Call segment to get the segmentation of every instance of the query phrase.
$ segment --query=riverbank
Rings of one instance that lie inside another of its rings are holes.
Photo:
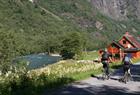
[[[39,68],[35,70],[26,71],[25,68],[17,68],[10,71],[5,75],[0,76],[0,88],[1,90],[0,95],[40,95],[46,88],[49,89],[58,87],[75,81],[78,80],[84,79],[85,77],[89,77],[92,73],[96,74],[100,72],[100,68],[101,64],[96,64],[98,65],[91,63],[77,63],[76,61],[72,60],[68,60],[66,61],[61,61],[57,63],[49,65],[45,67],[39,69]],[[8,91],[6,90],[9,89]],[[14,94],[9,94],[12,93]]]
[[[101,73],[102,69],[102,64],[93,62],[89,63],[85,61],[86,62],[78,62],[74,60],[65,60],[52,64],[51,64],[45,67],[39,69],[33,70],[28,71],[23,68],[12,69],[17,71],[7,71],[9,72],[5,75],[1,75],[0,78],[0,89],[2,89],[0,95],[38,95],[42,95],[40,94],[44,92],[44,90],[49,89],[56,88],[74,82],[78,80],[82,80],[91,76],[92,75],[97,75]],[[120,62],[116,63],[111,64],[111,68],[115,69],[119,67],[117,66],[120,65]],[[14,93],[15,94],[10,94],[10,93]],[[138,59],[135,61],[139,61]],[[6,90],[9,89],[8,91]]]

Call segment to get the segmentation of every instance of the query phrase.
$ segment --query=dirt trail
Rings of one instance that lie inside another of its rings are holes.
[[[51,16],[57,19],[57,20],[62,21],[62,19],[60,17],[49,11],[43,7],[39,6],[39,7],[47,13],[51,15],[53,15]]]

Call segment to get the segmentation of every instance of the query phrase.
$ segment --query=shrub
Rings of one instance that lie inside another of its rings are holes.
[[[82,35],[80,33],[76,32],[75,33],[71,33],[69,36],[64,39],[62,43],[62,47],[61,54],[64,59],[79,59],[82,54],[83,46],[84,46],[84,42],[82,38]]]

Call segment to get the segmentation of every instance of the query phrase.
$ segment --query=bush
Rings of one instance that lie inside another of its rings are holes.
[[[71,33],[69,36],[64,39],[62,43],[62,47],[61,54],[64,59],[79,59],[82,54],[83,49],[84,45],[84,40],[82,39],[82,35],[80,33],[76,32],[75,33]]]
[[[82,73],[92,70],[96,69],[95,68],[94,64],[86,63],[88,64],[81,63],[77,63],[74,61],[69,61],[65,63],[60,63],[51,65],[41,69],[31,71],[27,71],[27,69],[26,68],[21,66],[22,67],[16,67],[14,66],[10,67],[10,68],[6,74],[0,75],[0,95],[36,95],[42,93],[44,89],[48,88],[52,88],[72,82],[76,80],[74,77],[72,77],[73,74]]]

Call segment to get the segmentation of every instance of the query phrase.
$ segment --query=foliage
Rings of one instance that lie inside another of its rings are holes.
[[[78,59],[78,56],[79,58],[82,53],[82,51],[84,46],[84,42],[82,36],[81,37],[80,33],[78,33],[74,32],[76,33],[72,33],[62,41],[62,47],[61,54],[64,59]]]
[[[74,81],[83,79],[92,75],[95,75],[101,73],[102,65],[103,64],[88,63],[84,62],[80,62],[72,60],[68,60],[66,61],[62,61],[58,63],[51,65],[48,66],[43,68],[30,71],[29,71],[23,66],[21,66],[17,67],[13,66],[8,67],[10,68],[6,74],[2,74],[0,71],[0,95],[37,95],[35,94],[40,95],[44,90],[52,88],[59,87],[63,85]],[[118,62],[110,65],[112,69],[116,69],[120,67],[120,62]],[[138,59],[136,60],[134,58],[134,61],[139,61]]]
[[[81,1],[75,0],[52,0],[38,0],[34,3],[32,3],[28,0],[1,0],[0,3],[0,34],[1,32],[0,40],[1,38],[0,47],[0,51],[3,57],[1,57],[1,61],[11,61],[11,57],[12,58],[16,56],[42,52],[55,52],[59,53],[63,48],[62,46],[64,40],[66,40],[69,35],[69,34],[74,32],[79,33],[78,35],[83,37],[81,39],[85,41],[84,47],[81,47],[87,50],[91,50],[105,47],[108,43],[109,43],[114,39],[118,39],[125,31],[130,30],[134,30],[133,34],[139,34],[139,29],[140,31],[139,24],[140,24],[139,20],[131,20],[118,22],[107,17],[98,12],[87,0],[79,0]],[[103,25],[101,30],[97,28],[96,23],[99,22]]]
[[[0,34],[0,41],[1,39],[0,44],[0,64],[10,62],[10,59],[16,56],[16,52],[17,54],[15,47],[16,47],[16,43],[15,34],[14,36],[13,32],[10,31],[4,32],[1,30],[0,31],[1,36]]]
[[[3,65],[7,67],[6,68],[2,67],[4,68],[1,68],[0,73],[0,81],[1,79],[0,83],[0,87],[1,91],[0,90],[0,95],[16,95],[12,93],[17,93],[15,92],[18,88],[19,89],[25,90],[19,87],[22,86],[23,88],[26,84],[27,81],[28,83],[28,79],[25,83],[25,81],[27,77],[27,75],[26,77],[28,71],[27,70],[25,67],[26,66],[19,65],[21,66],[11,65]],[[5,70],[5,72],[2,71]]]
[[[96,74],[97,72],[98,74],[97,69],[101,66],[99,64],[98,66],[92,63],[78,63],[74,61],[68,61],[66,62],[62,62],[55,64],[51,65],[47,67],[36,70],[31,71],[27,71],[27,69],[21,66],[20,67],[16,67],[14,66],[10,67],[11,69],[10,68],[6,74],[4,74],[0,75],[0,95],[34,95],[39,94],[44,91],[43,90],[43,89],[50,88],[58,87],[58,86],[72,82],[76,80],[78,80],[85,77],[85,76],[87,77],[92,73]],[[92,71],[96,70],[97,70],[97,71],[95,72]],[[90,73],[87,73],[88,72]]]
[[[38,2],[32,3],[28,0],[0,0],[0,71],[0,95],[8,95],[13,94],[23,95],[36,95],[37,92],[41,92],[39,90],[47,86],[50,87],[54,87],[57,83],[57,85],[67,83],[76,80],[69,76],[71,76],[77,73],[81,73],[96,69],[95,64],[72,64],[75,62],[71,62],[67,64],[59,64],[55,66],[51,66],[44,70],[44,72],[38,75],[33,73],[28,72],[23,66],[15,67],[11,67],[11,63],[13,59],[17,56],[25,55],[34,53],[45,52],[58,52],[58,53],[62,50],[64,54],[69,55],[73,55],[67,58],[83,59],[81,52],[83,50],[91,50],[100,48],[105,47],[108,43],[114,39],[118,39],[124,32],[129,30],[131,32],[135,35],[139,34],[140,29],[139,24],[140,26],[140,20],[131,19],[127,21],[123,21],[119,22],[111,19],[99,13],[87,0],[35,0]],[[99,22],[103,25],[102,29],[98,29],[95,22]]]

